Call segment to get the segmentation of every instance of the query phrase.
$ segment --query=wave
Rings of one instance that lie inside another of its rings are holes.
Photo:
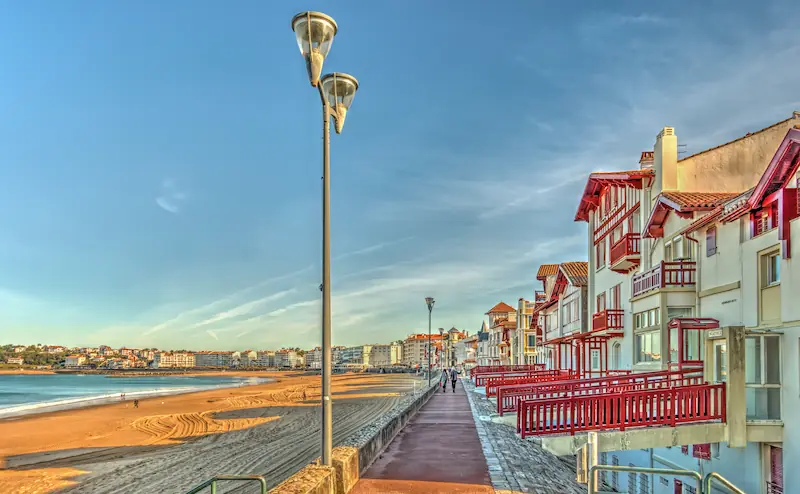
[[[213,386],[202,386],[180,387],[160,388],[120,393],[110,393],[22,404],[5,407],[0,407],[0,419],[35,414],[113,403],[130,402],[135,399],[139,399],[181,394],[201,391],[266,383],[272,381],[271,379],[250,378],[246,381],[235,382]]]

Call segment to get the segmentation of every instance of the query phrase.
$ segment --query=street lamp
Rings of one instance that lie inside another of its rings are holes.
[[[429,324],[427,352],[428,358],[428,385],[431,386],[431,320],[432,312],[434,305],[435,301],[433,297],[426,297],[425,300],[429,313]]]
[[[332,411],[331,388],[331,288],[330,243],[330,120],[332,116],[336,123],[336,134],[341,133],[347,111],[351,105],[358,87],[358,82],[354,77],[340,73],[332,73],[320,78],[322,67],[338,29],[336,22],[330,16],[317,12],[303,12],[294,17],[291,24],[301,52],[306,62],[309,79],[313,87],[317,87],[323,108],[323,208],[322,283],[320,288],[322,293],[322,463],[326,466],[332,466]]]

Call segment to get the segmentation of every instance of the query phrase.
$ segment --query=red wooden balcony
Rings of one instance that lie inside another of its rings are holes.
[[[497,395],[498,387],[505,386],[523,384],[531,384],[570,379],[571,376],[570,371],[560,370],[538,370],[526,373],[526,375],[521,375],[507,376],[509,375],[488,377],[484,381],[485,389],[487,397],[492,397]]]
[[[702,372],[685,369],[679,371],[661,371],[638,373],[632,373],[628,371],[607,371],[606,376],[586,379],[579,379],[573,374],[561,381],[511,385],[498,386],[497,395],[498,412],[501,416],[506,412],[516,411],[519,401],[552,398],[556,398],[592,394],[603,394],[611,392],[626,392],[645,389],[660,389],[704,383]]]
[[[726,407],[725,384],[702,384],[689,386],[681,386],[668,389],[651,389],[622,393],[622,392],[520,401],[518,405],[518,422],[522,437],[551,434],[571,434],[595,430],[621,430],[637,427],[669,426],[674,427],[680,424],[716,421],[726,422]]]
[[[647,271],[634,275],[632,281],[632,297],[636,297],[650,291],[662,288],[680,286],[684,287],[689,286],[694,286],[696,277],[696,263],[688,261],[665,262],[663,261]]]
[[[599,331],[611,329],[616,330],[622,330],[624,327],[624,309],[606,309],[593,315],[592,324],[592,331]]]
[[[617,242],[613,244],[610,250],[610,269],[616,272],[625,273],[638,266],[640,262],[640,234],[636,233],[629,233],[622,236]]]

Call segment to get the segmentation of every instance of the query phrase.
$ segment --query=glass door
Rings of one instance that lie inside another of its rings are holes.
[[[727,382],[727,368],[728,364],[727,351],[727,346],[725,341],[718,341],[714,343],[714,381],[718,383]]]

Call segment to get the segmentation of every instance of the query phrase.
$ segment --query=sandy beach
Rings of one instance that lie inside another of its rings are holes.
[[[320,423],[319,400],[319,376],[271,372],[245,375],[275,378],[278,382],[141,400],[138,408],[127,402],[0,421],[0,482],[5,492],[24,493],[68,492],[75,493],[114,493],[124,486],[127,490],[149,493],[181,493],[215,474],[265,474],[272,487],[318,456]],[[334,442],[343,440],[394,406],[404,394],[413,390],[415,379],[404,374],[367,375],[347,374],[335,376],[333,383],[334,403]]]

